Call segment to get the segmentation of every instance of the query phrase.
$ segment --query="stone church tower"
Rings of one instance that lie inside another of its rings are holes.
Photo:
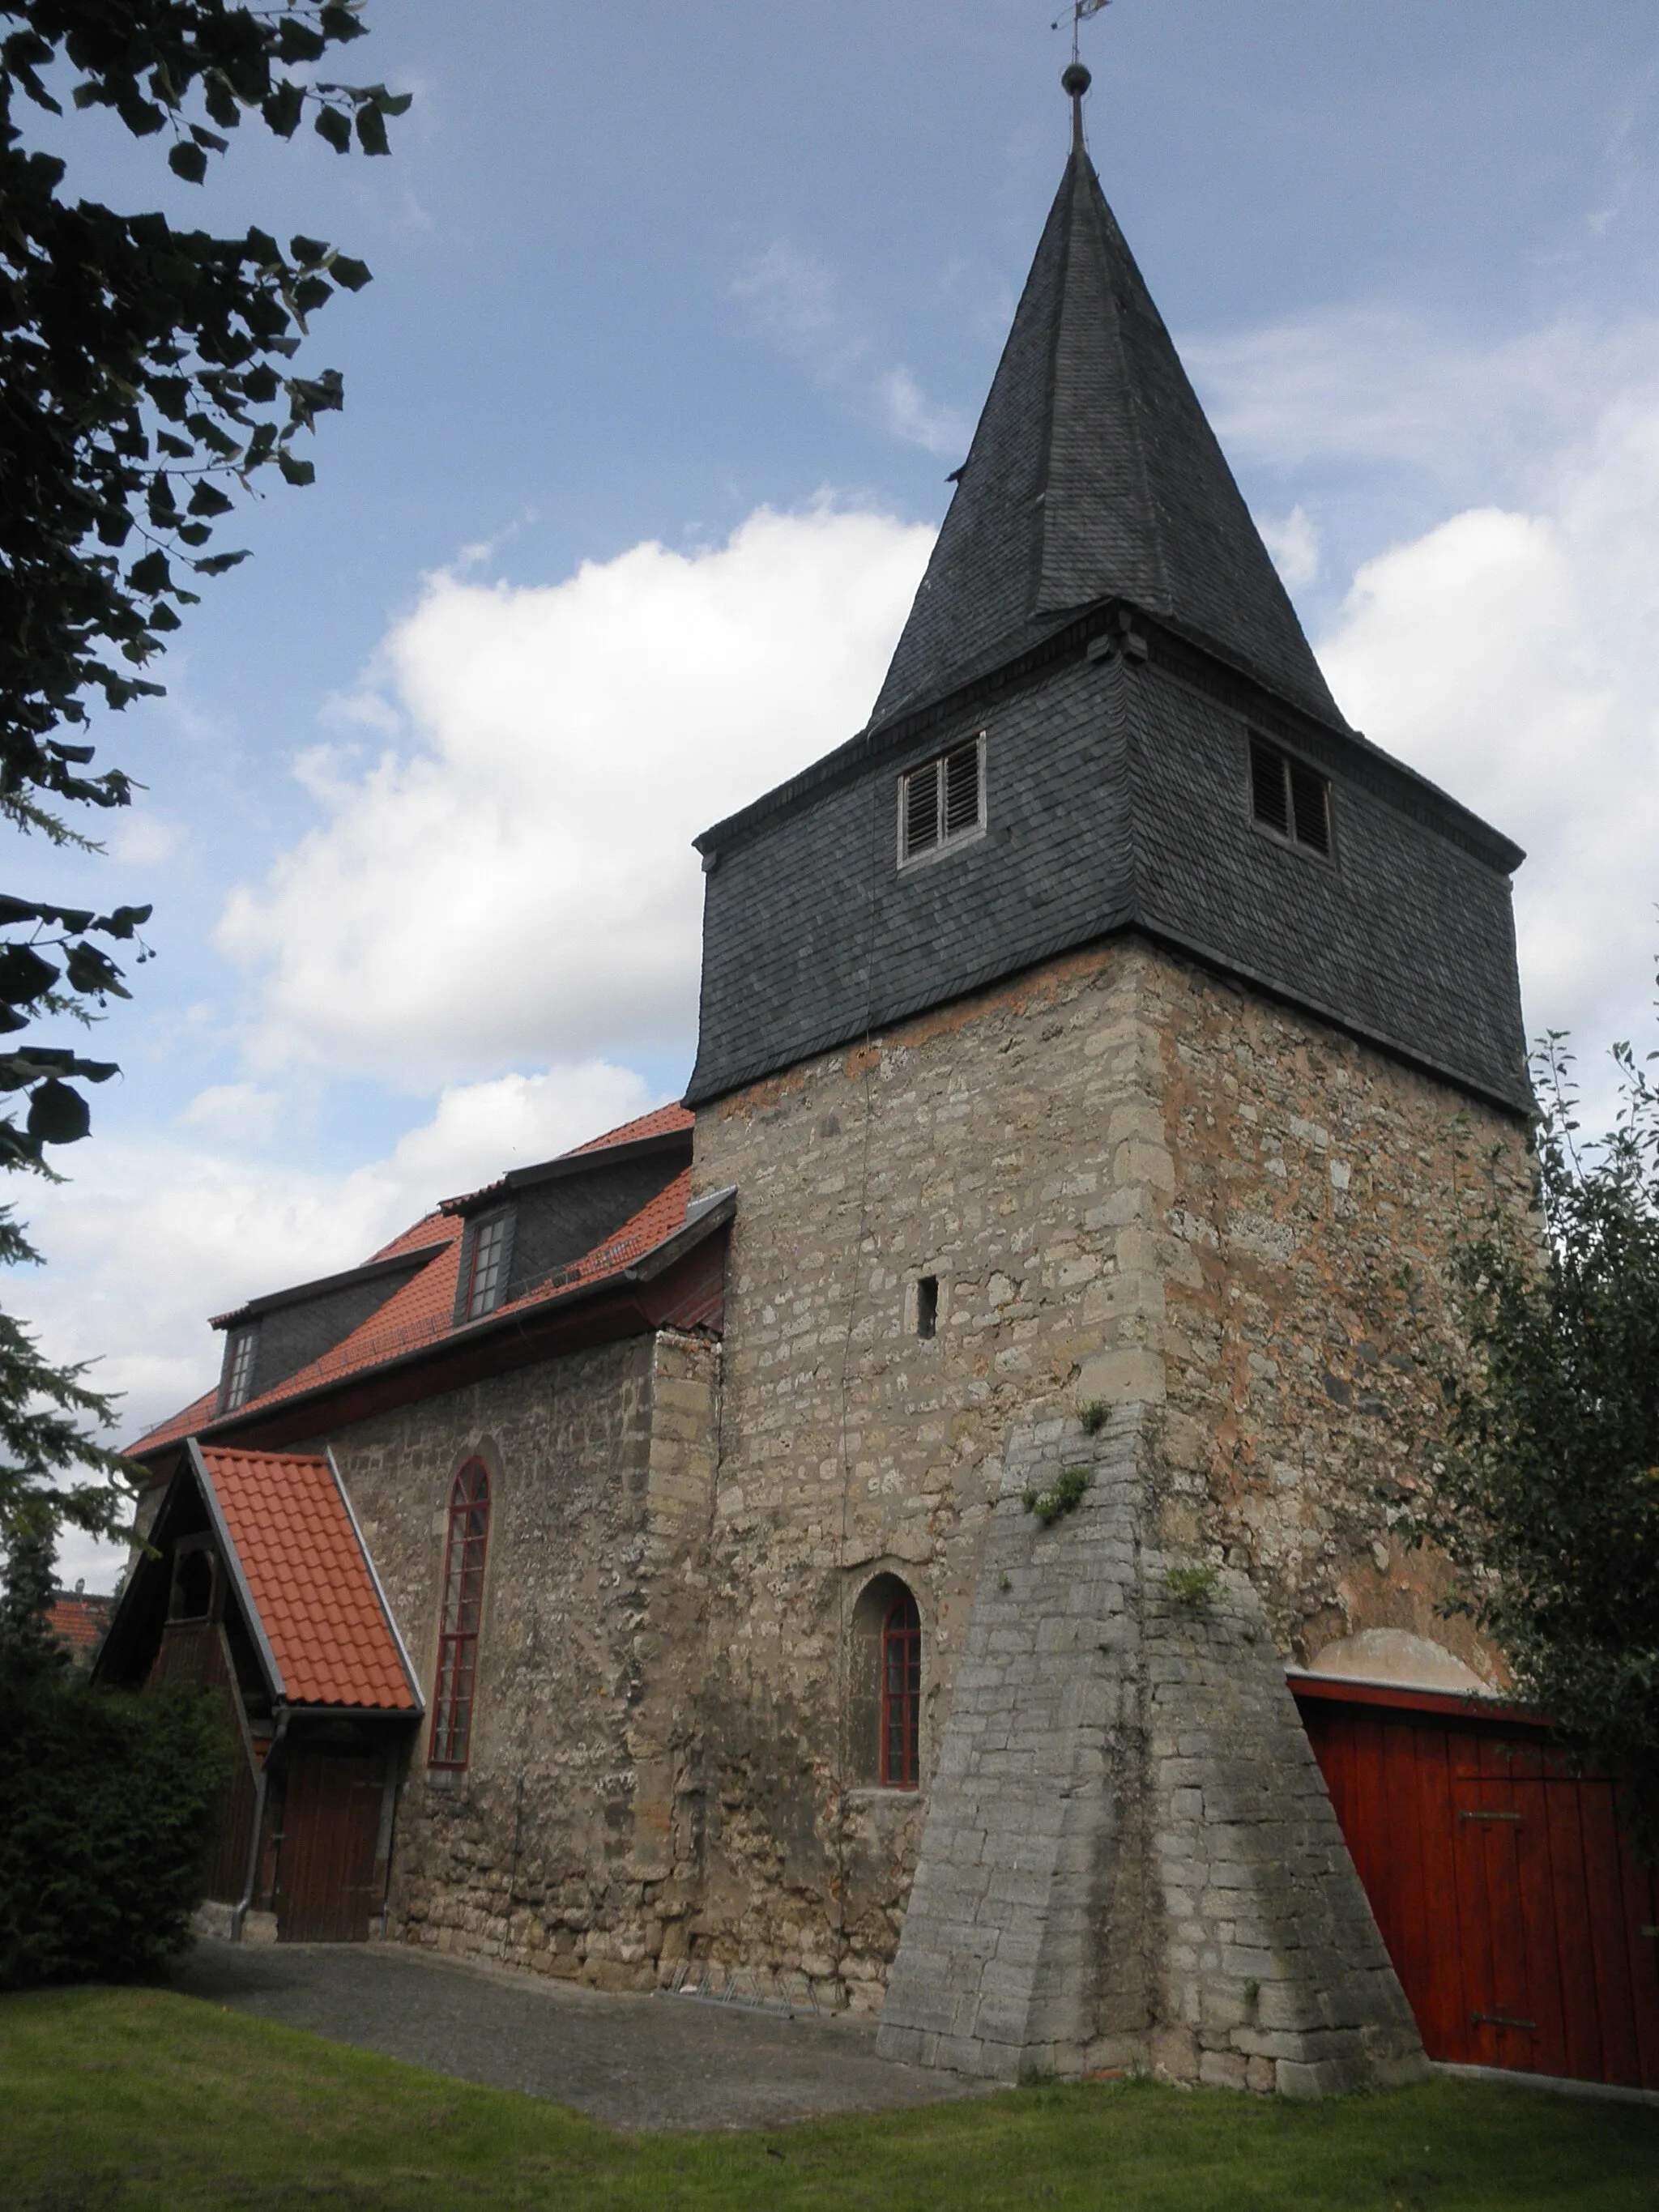
[[[1449,1644],[1432,1563],[1401,1555],[1389,1534],[1449,1223],[1470,1189],[1524,1189],[1528,1089],[1510,909],[1514,845],[1348,726],[1330,693],[1099,185],[1082,140],[1083,70],[1072,68],[1072,153],[939,543],[866,730],[698,840],[708,878],[694,1188],[735,1192],[703,1653],[687,1690],[704,1761],[696,1945],[728,1959],[795,1966],[881,2012],[884,2051],[1000,2076],[1150,2065],[1173,2077],[1303,2092],[1400,2077],[1423,2064],[1416,2033],[1333,1817],[1284,1672],[1359,1635]],[[897,1648],[908,1741],[884,1738],[878,1672]],[[1492,1660],[1466,1638],[1454,1655],[1490,1677]]]

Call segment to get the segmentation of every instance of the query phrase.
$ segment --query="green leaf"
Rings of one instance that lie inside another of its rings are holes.
[[[384,118],[379,107],[374,105],[364,105],[358,108],[356,118],[356,136],[360,145],[366,155],[389,155],[390,149]]]
[[[327,0],[321,11],[319,20],[320,29],[326,38],[335,42],[344,43],[367,34],[367,27],[354,9],[343,3],[343,0]]]
[[[198,560],[192,564],[196,574],[212,576],[225,573],[251,556],[246,550],[240,550],[223,552]]]
[[[207,158],[200,145],[186,143],[174,144],[168,153],[168,165],[174,173],[187,181],[200,185],[206,176]]]
[[[121,979],[121,972],[101,949],[83,941],[69,946],[65,962],[66,975],[72,988],[80,994],[101,997],[111,994],[125,999],[131,996]]]
[[[297,234],[289,240],[289,251],[294,261],[302,268],[318,268],[326,261],[331,249],[325,242],[314,240]]]
[[[354,293],[362,289],[372,280],[372,273],[366,264],[359,259],[337,253],[329,264],[329,274],[340,287]]]
[[[315,479],[315,466],[311,461],[296,458],[284,447],[279,449],[276,457],[279,469],[285,480],[291,485],[306,486],[313,484]]]
[[[61,970],[29,945],[9,942],[0,946],[0,1001],[14,1006],[26,1005],[39,998],[59,979]]]
[[[285,139],[292,137],[302,117],[304,95],[301,87],[292,80],[283,80],[273,93],[261,103],[261,115],[273,133]]]
[[[198,147],[222,153],[228,151],[228,141],[222,136],[206,130],[199,125],[193,125],[190,126],[191,138]]]
[[[201,479],[195,484],[189,503],[189,512],[194,515],[217,516],[231,512],[234,502],[218,487],[206,479]]]
[[[120,906],[108,915],[98,917],[90,926],[117,939],[131,939],[141,926],[150,919],[154,910],[152,905],[148,903],[142,906]]]
[[[332,296],[333,288],[319,276],[312,275],[304,277],[294,287],[293,296],[296,311],[302,314],[310,314]]]
[[[90,1110],[85,1100],[70,1086],[52,1077],[31,1091],[27,1124],[28,1134],[38,1141],[55,1145],[79,1141],[90,1132]]]
[[[350,151],[351,131],[349,118],[340,111],[325,105],[319,112],[313,126],[318,135],[321,137],[338,153],[343,155]]]
[[[172,580],[167,556],[160,550],[151,551],[136,562],[128,573],[127,582],[131,589],[140,593],[151,596],[172,588]]]
[[[400,116],[407,112],[412,104],[413,94],[407,92],[394,96],[381,90],[376,103],[383,115],[390,117]]]

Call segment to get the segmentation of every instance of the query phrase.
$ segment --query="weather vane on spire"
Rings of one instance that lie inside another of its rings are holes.
[[[1082,21],[1101,12],[1111,0],[1073,0],[1071,14],[1073,36],[1072,40],[1072,62],[1076,64],[1080,61],[1079,46],[1079,32]],[[1057,30],[1065,19],[1063,15],[1050,26]]]

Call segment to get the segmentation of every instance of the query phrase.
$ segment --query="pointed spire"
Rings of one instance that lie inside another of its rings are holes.
[[[954,497],[872,718],[879,724],[1000,665],[1060,627],[1078,609],[1119,596],[1204,643],[1285,698],[1339,728],[1346,726],[1102,190],[1083,141],[1082,102],[1091,75],[1076,62],[1061,76],[1073,106],[1073,148]]]

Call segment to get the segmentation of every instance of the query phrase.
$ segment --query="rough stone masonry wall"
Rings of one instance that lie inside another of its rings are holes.
[[[1458,1194],[1456,1160],[1480,1158],[1489,1139],[1520,1158],[1515,1127],[1308,1018],[1265,1006],[1140,943],[1119,940],[736,1094],[698,1115],[696,1182],[741,1191],[728,1279],[722,1461],[714,1529],[704,1715],[712,1790],[703,1900],[691,1934],[714,1956],[807,1971],[832,2000],[876,2004],[897,1944],[932,1773],[948,1735],[957,1660],[990,1565],[984,1547],[1007,1461],[1030,1450],[1029,1437],[1096,1401],[1139,1410],[1150,1474],[1143,1540],[1163,1559],[1216,1564],[1261,1607],[1268,1674],[1332,1626],[1360,1626],[1378,1598],[1379,1555],[1398,1582],[1377,1477],[1391,1464],[1388,1412],[1413,1392],[1397,1268],[1420,1260],[1427,1298]],[[880,1570],[901,1574],[916,1593],[925,1626],[921,1801],[869,1789],[846,1722],[852,1604]],[[914,1284],[939,1279],[938,1336],[917,1340]],[[1348,1382],[1393,1359],[1388,1391]],[[1181,2009],[1168,1975],[1147,2002]]]
[[[1147,964],[1141,1005],[1158,1038],[1162,1158],[1148,1162],[1158,1199],[1146,1225],[1139,1297],[1163,1370],[1147,1373],[1144,1401],[1158,1407],[1162,1540],[1250,1576],[1284,1656],[1305,1663],[1333,1639],[1366,1630],[1400,1629],[1446,1646],[1486,1680],[1502,1682],[1501,1663],[1467,1624],[1437,1611],[1447,1584],[1441,1563],[1395,1544],[1387,1522],[1389,1492],[1413,1481],[1413,1439],[1432,1432],[1437,1399],[1422,1357],[1444,1326],[1439,1274],[1453,1219],[1497,1192],[1518,1218],[1530,1200],[1527,1136],[1518,1121],[1192,964],[1162,958]]]
[[[416,1741],[398,1807],[388,1932],[410,1942],[481,1955],[609,1988],[649,1987],[684,1948],[700,1843],[701,1803],[694,1717],[702,1597],[698,1574],[711,1507],[720,1350],[710,1340],[665,1331],[525,1369],[361,1423],[329,1438],[428,1701],[434,1684],[448,1496],[457,1470],[477,1453],[491,1473],[491,1511],[471,1758],[465,1771],[428,1769],[425,1724]]]

